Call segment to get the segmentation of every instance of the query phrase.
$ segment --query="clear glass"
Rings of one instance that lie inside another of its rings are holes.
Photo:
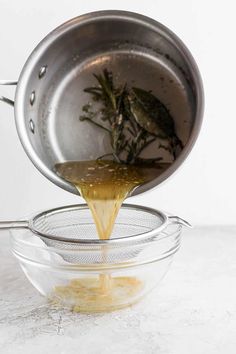
[[[28,279],[40,293],[59,306],[67,307],[77,312],[100,312],[117,310],[131,305],[137,302],[157,286],[169,268],[173,257],[180,245],[180,237],[182,226],[176,223],[168,224],[166,228],[159,233],[160,217],[157,211],[139,206],[127,206],[122,207],[118,217],[110,240],[104,242],[97,239],[95,227],[89,209],[83,205],[73,209],[73,218],[70,214],[70,206],[60,209],[48,218],[47,223],[46,231],[50,230],[53,235],[53,240],[25,229],[11,231],[12,250]],[[36,222],[41,223],[38,217]],[[62,242],[61,237],[66,237]]]

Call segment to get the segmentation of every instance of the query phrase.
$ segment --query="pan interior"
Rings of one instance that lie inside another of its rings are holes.
[[[175,121],[177,134],[186,146],[189,141],[194,124],[196,106],[194,80],[185,57],[169,37],[164,32],[139,21],[119,17],[111,19],[105,17],[84,22],[78,20],[78,24],[63,30],[63,26],[54,32],[54,40],[45,39],[33,53],[23,72],[31,71],[27,81],[24,93],[24,114],[19,120],[25,121],[18,130],[28,154],[32,158],[33,154],[37,154],[40,164],[41,173],[45,167],[52,172],[49,178],[53,180],[53,175],[63,188],[74,192],[73,187],[64,181],[60,183],[54,169],[55,163],[74,160],[90,160],[111,152],[109,135],[104,131],[86,122],[81,122],[79,118],[82,113],[82,107],[91,100],[90,96],[84,92],[85,88],[96,83],[93,73],[100,74],[105,68],[113,72],[116,85],[127,83],[130,87],[135,86],[151,91],[167,106]],[[157,142],[153,142],[145,152],[144,157],[157,157]],[[158,155],[166,159],[166,153],[163,149]],[[41,68],[45,68],[44,76],[39,75]],[[143,188],[139,187],[140,191],[134,190],[137,195]],[[37,58],[37,50],[41,52]]]

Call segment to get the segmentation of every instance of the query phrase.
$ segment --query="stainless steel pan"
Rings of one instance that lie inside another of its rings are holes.
[[[117,82],[125,79],[130,85],[134,84],[148,90],[152,90],[167,106],[175,119],[177,132],[185,146],[175,162],[164,172],[154,180],[134,190],[133,194],[138,194],[159,184],[172,174],[183,162],[192,148],[198,135],[202,120],[203,108],[203,91],[200,75],[195,62],[189,51],[176,35],[159,23],[151,19],[138,14],[121,11],[101,11],[80,16],[69,21],[57,28],[46,36],[34,50],[23,67],[18,82],[1,81],[0,84],[16,85],[16,90],[14,102],[6,97],[0,97],[1,100],[14,106],[16,125],[19,137],[28,156],[41,173],[57,185],[73,193],[77,193],[73,186],[60,178],[54,170],[55,163],[71,160],[84,160],[95,159],[99,156],[109,152],[108,136],[99,129],[79,120],[82,106],[88,101],[89,97],[82,89],[94,83],[92,74],[108,68],[115,73]]]

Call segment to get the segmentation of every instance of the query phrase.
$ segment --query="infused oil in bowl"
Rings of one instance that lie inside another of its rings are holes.
[[[110,240],[99,240],[90,211],[86,205],[67,206],[46,211],[35,216],[28,222],[15,224],[12,229],[12,250],[28,279],[40,293],[59,306],[66,307],[74,311],[87,313],[113,311],[132,305],[140,300],[153,289],[157,286],[167,271],[176,252],[180,246],[182,226],[189,224],[177,217],[169,216],[159,211],[145,207],[125,204],[121,207]]]

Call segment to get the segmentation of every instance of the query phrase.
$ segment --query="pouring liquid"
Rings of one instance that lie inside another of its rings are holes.
[[[148,169],[133,165],[119,164],[113,161],[107,160],[94,160],[92,161],[75,161],[60,163],[55,166],[57,173],[63,178],[74,185],[80,194],[86,201],[91,211],[96,227],[98,235],[101,240],[106,240],[110,238],[117,215],[122,204],[125,198],[137,187],[153,178],[159,172],[160,173],[170,164],[164,164],[160,171],[155,168]],[[104,272],[99,275],[99,279],[92,278],[78,279],[72,280],[68,286],[56,288],[57,295],[65,298],[69,296],[76,300],[77,305],[74,306],[74,310],[87,312],[103,310],[108,303],[112,303],[112,309],[117,309],[121,307],[122,299],[126,299],[129,296],[133,296],[141,290],[142,286],[142,282],[134,277],[112,277],[108,274]],[[106,264],[107,256],[107,250],[105,244],[102,250],[102,256],[104,264]]]

